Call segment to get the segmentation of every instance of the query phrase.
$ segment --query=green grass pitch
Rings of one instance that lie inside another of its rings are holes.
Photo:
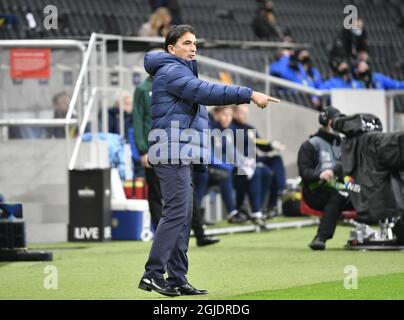
[[[334,239],[328,242],[327,250],[323,252],[313,252],[307,246],[316,231],[315,227],[255,233],[237,234],[222,236],[222,242],[214,246],[198,248],[195,244],[195,239],[191,238],[189,251],[190,269],[188,279],[194,286],[208,289],[210,293],[197,299],[404,299],[404,252],[396,251],[377,252],[347,251],[342,249],[348,237],[350,228],[339,226]],[[30,246],[36,249],[49,249],[53,251],[54,262],[34,262],[0,263],[0,299],[168,299],[158,294],[142,291],[137,288],[151,243],[114,241],[103,243],[66,243]],[[344,288],[344,268],[348,265],[354,265],[358,271],[358,288],[349,290]],[[44,268],[48,265],[56,266],[58,274],[57,290],[44,288]],[[192,297],[180,297],[174,299],[192,299]]]

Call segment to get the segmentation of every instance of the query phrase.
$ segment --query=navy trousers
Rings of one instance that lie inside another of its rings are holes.
[[[159,279],[163,279],[166,271],[168,275],[167,281],[171,286],[181,285],[187,283],[186,275],[188,270],[188,261],[187,254],[191,227],[193,202],[192,165],[158,164],[153,167],[159,179],[164,204],[162,217],[156,230],[148,260],[146,263],[144,277]]]

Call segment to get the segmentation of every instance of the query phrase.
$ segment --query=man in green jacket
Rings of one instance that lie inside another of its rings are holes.
[[[151,107],[152,77],[149,77],[137,86],[134,95],[132,116],[133,114],[133,130],[135,143],[141,158],[141,163],[144,169],[146,181],[149,189],[148,198],[153,228],[156,230],[159,221],[162,215],[162,197],[159,180],[155,172],[148,162],[147,154],[149,146],[148,140],[148,136],[151,129]],[[198,246],[205,246],[219,242],[219,239],[211,237],[205,235],[203,227],[202,218],[200,214],[200,209],[194,203],[192,224],[192,228],[196,237]]]

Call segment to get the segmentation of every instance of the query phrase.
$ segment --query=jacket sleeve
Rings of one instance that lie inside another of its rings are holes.
[[[322,82],[319,89],[322,90],[327,90],[331,89],[331,85],[330,80],[325,80],[327,81]]]
[[[388,90],[395,89],[404,89],[404,81],[402,81],[396,80],[382,74],[379,74],[377,80],[381,81],[382,83],[383,88]]]
[[[133,102],[133,109],[132,113],[133,123],[133,132],[135,143],[140,155],[147,153],[148,149],[148,142],[144,138],[144,111],[147,106],[144,100],[144,91],[140,88],[136,88],[134,95]]]
[[[304,182],[308,183],[315,182],[319,181],[319,177],[320,173],[315,169],[317,164],[316,152],[314,148],[310,143],[311,142],[305,141],[300,148],[298,154],[298,166],[299,174],[302,178]]]
[[[233,86],[209,83],[201,80],[194,75],[188,68],[176,65],[168,69],[166,76],[167,90],[173,95],[181,99],[194,103],[206,105],[218,105],[241,104],[248,103],[251,101],[252,89],[245,87]]]
[[[314,84],[316,89],[321,89],[322,87],[323,81],[321,75],[321,74],[318,69],[314,68]]]

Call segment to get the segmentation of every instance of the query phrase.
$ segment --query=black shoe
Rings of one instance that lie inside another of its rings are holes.
[[[266,219],[271,219],[277,217],[279,215],[276,208],[271,208],[270,210],[269,208],[265,214]]]
[[[199,295],[208,294],[208,292],[207,290],[199,289],[194,288],[191,284],[188,283],[181,286],[174,287],[174,289],[178,291],[181,295]]]
[[[318,236],[317,235],[309,245],[309,247],[313,250],[324,250],[326,247],[326,240],[325,240]]]
[[[205,236],[205,237],[198,239],[197,240],[197,246],[205,246],[214,244],[220,242],[220,239],[208,236]]]
[[[204,220],[203,223],[203,225],[209,226],[213,226],[217,223],[210,221]]]
[[[247,217],[243,214],[241,213],[236,213],[234,214],[228,218],[228,222],[231,223],[242,223],[246,221],[247,221]]]
[[[164,279],[163,279],[142,278],[140,282],[138,287],[143,290],[150,291],[155,291],[163,295],[168,296],[180,296],[181,294],[180,292],[170,287]]]

